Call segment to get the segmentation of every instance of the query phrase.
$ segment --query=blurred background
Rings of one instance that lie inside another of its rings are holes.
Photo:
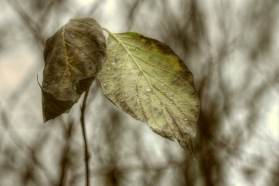
[[[89,17],[96,19],[100,25],[115,33],[130,31],[135,31],[152,38],[162,41],[171,47],[185,63],[194,76],[195,84],[201,100],[201,109],[195,146],[195,151],[198,165],[196,166],[190,155],[175,142],[163,138],[154,133],[144,124],[132,118],[117,108],[101,94],[100,87],[96,80],[91,87],[85,117],[90,156],[90,185],[107,186],[121,185],[146,186],[260,186],[279,186],[279,51],[279,3],[274,0],[257,0],[237,1],[219,0],[212,1],[192,0],[163,0],[159,1],[141,0],[25,0],[0,0],[0,186],[74,186],[85,185],[84,148],[80,122],[80,112],[81,101],[74,106],[69,113],[44,124],[42,114],[41,91],[37,81],[42,82],[42,74],[44,66],[43,55],[45,41],[72,18]]]

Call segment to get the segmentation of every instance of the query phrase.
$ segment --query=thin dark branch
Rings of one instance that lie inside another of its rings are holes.
[[[16,12],[24,22],[26,26],[26,28],[28,28],[33,35],[35,40],[38,44],[40,48],[40,49],[44,50],[43,49],[45,42],[45,40],[41,33],[39,29],[39,25],[34,21],[33,20],[29,14],[23,9],[17,1],[13,0],[14,1],[7,1],[11,6],[11,7],[15,9]]]
[[[70,152],[70,146],[73,135],[73,122],[70,122],[66,129],[65,127],[65,132],[64,134],[66,143],[64,147],[61,159],[61,164],[60,177],[58,186],[62,186],[65,185],[67,174],[68,165],[69,163],[69,159],[68,155]]]
[[[181,168],[190,167],[189,162],[183,161],[178,161],[170,160],[169,162],[163,163],[154,164],[151,166],[147,164],[133,165],[120,165],[122,164],[116,165],[112,165],[100,167],[92,169],[91,170],[91,175],[94,176],[105,176],[109,175],[113,172],[116,172],[124,175],[125,174],[134,172],[149,171],[158,172],[166,170],[173,167],[174,168]],[[77,174],[73,176],[72,176],[70,180],[70,183],[74,183],[83,175],[81,174]]]
[[[53,185],[54,183],[54,182],[44,165],[40,162],[35,154],[36,154],[35,150],[24,142],[24,140],[20,135],[14,126],[10,123],[8,112],[4,110],[4,108],[0,101],[0,107],[2,107],[2,111],[0,114],[0,118],[4,127],[5,130],[6,128],[7,133],[13,142],[18,148],[21,151],[25,154],[29,163],[32,164],[36,165],[43,173],[46,177],[48,182]]]
[[[81,118],[80,118],[82,130],[84,145],[84,152],[85,162],[86,178],[86,186],[89,186],[90,184],[90,178],[89,180],[90,176],[89,163],[89,158],[88,147],[86,135],[85,121],[85,117],[86,103],[89,92],[89,91],[90,90],[86,91],[83,102],[81,109]]]

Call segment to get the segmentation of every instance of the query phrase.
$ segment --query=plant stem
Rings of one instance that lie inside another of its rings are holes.
[[[88,89],[85,94],[83,102],[81,109],[81,116],[80,120],[81,124],[83,138],[84,144],[84,155],[85,163],[86,179],[86,186],[89,186],[90,184],[90,177],[89,162],[90,156],[89,158],[88,147],[86,135],[85,120],[85,115],[86,103],[89,92],[89,89]]]
[[[112,35],[112,33],[107,29],[103,27],[102,26],[102,30],[106,31],[109,35]]]

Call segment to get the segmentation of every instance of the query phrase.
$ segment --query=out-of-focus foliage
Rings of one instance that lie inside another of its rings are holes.
[[[273,0],[228,1],[224,0],[210,1],[190,0],[168,1],[129,0],[113,1],[66,1],[62,0],[21,2],[17,0],[0,1],[0,47],[0,182],[2,186],[17,185],[84,185],[84,164],[83,145],[79,120],[80,112],[78,104],[71,110],[68,117],[60,117],[44,125],[42,119],[40,89],[37,83],[36,76],[42,77],[43,62],[42,53],[47,38],[74,17],[93,17],[103,26],[115,32],[135,31],[164,42],[174,50],[192,72],[201,102],[201,108],[195,145],[198,167],[196,167],[186,151],[182,150],[178,143],[166,140],[153,133],[144,125],[119,111],[102,96],[98,83],[91,86],[85,117],[90,153],[91,185],[178,185],[210,185],[214,186],[235,185],[279,185],[279,153],[278,149],[279,139],[278,114],[279,94],[278,82],[279,64],[278,49],[279,45],[278,2]]]

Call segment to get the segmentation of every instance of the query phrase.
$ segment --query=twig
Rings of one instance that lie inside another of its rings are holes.
[[[16,129],[12,124],[8,118],[10,118],[10,117],[7,111],[4,110],[4,105],[3,107],[0,101],[0,107],[2,107],[2,111],[0,114],[0,121],[1,119],[5,130],[6,130],[8,135],[18,149],[28,158],[30,158],[31,159],[26,159],[26,161],[28,164],[32,164],[37,166],[39,170],[43,172],[43,175],[45,175],[47,180],[50,183],[48,184],[54,185],[55,183],[51,177],[47,170],[41,162],[40,162],[35,154],[36,154],[36,152],[33,148],[26,144],[24,140],[20,135]],[[11,132],[12,130],[13,132],[13,133]]]
[[[16,13],[18,13],[20,17],[24,22],[26,26],[30,31],[33,35],[36,42],[37,41],[38,43],[40,48],[43,49],[45,44],[45,40],[43,36],[41,34],[39,25],[35,22],[32,18],[20,5],[16,0],[11,0],[13,1],[7,1],[12,7],[13,8],[15,9]]]
[[[83,102],[81,109],[81,118],[80,118],[82,130],[84,145],[84,152],[85,162],[86,178],[86,186],[88,186],[90,185],[90,181],[89,177],[90,179],[89,162],[89,158],[88,147],[86,135],[85,120],[85,115],[86,103],[89,92],[89,89],[88,89],[85,94]]]

